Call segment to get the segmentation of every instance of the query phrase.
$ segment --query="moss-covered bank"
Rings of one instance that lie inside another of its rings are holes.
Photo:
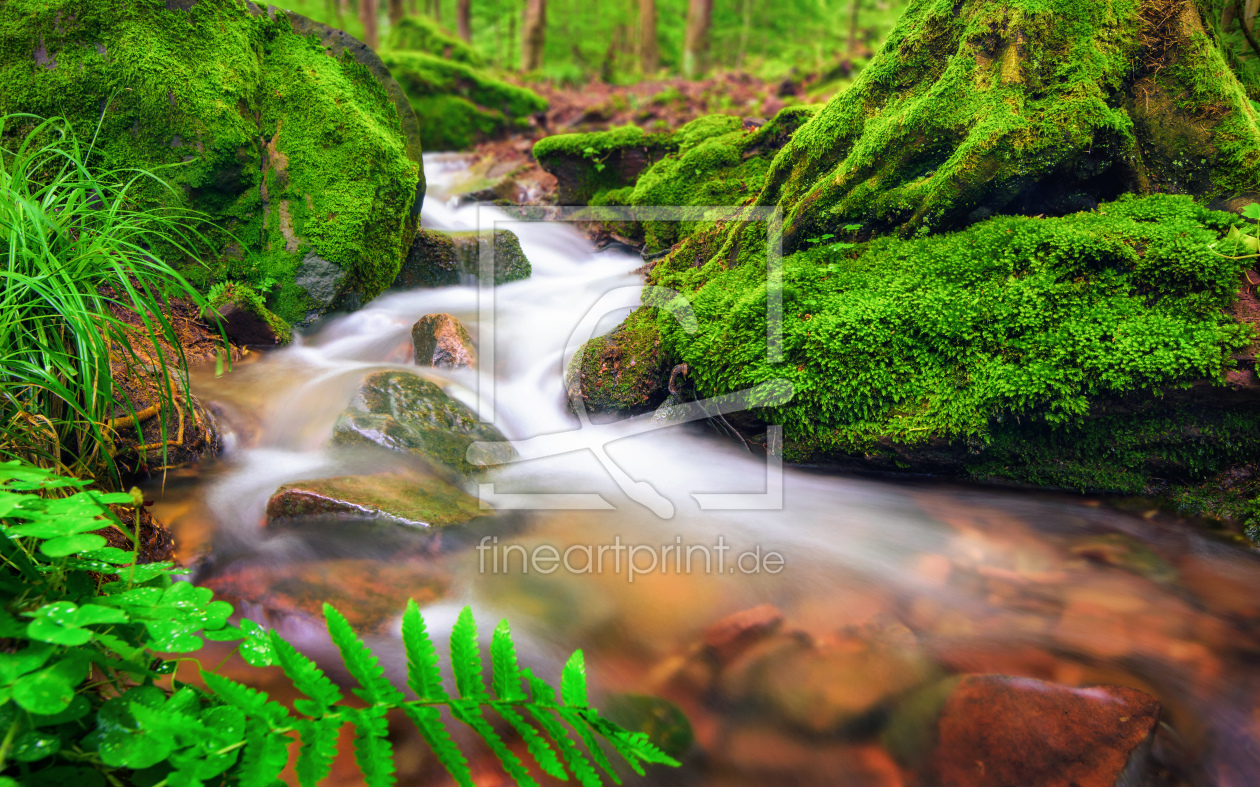
[[[209,268],[189,267],[190,278],[207,289],[214,281],[277,282],[268,306],[288,322],[299,322],[333,308],[354,308],[392,283],[415,223],[423,188],[418,135],[406,101],[374,54],[353,39],[298,16],[236,0],[169,3],[162,0],[13,0],[0,5],[0,111],[66,116],[88,137],[99,123],[96,149],[111,165],[157,169],[177,187],[174,193],[147,195],[204,211],[222,232],[209,227]]]

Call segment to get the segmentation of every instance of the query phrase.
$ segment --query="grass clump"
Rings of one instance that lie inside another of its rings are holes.
[[[660,327],[671,354],[690,365],[700,394],[715,395],[786,377],[796,388],[791,404],[764,414],[768,421],[785,423],[790,458],[800,460],[871,450],[880,441],[912,445],[940,439],[985,443],[1007,418],[1061,426],[1082,422],[1098,398],[1178,386],[1196,378],[1220,379],[1233,364],[1230,354],[1250,341],[1252,329],[1235,323],[1221,311],[1233,300],[1244,262],[1208,250],[1237,217],[1203,208],[1186,196],[1120,199],[1097,210],[1056,219],[998,217],[961,232],[913,240],[882,238],[857,246],[847,243],[818,247],[786,258],[783,277],[785,364],[770,365],[765,357],[766,305],[765,264],[743,263],[728,271],[720,258],[697,270],[679,255],[655,268],[652,283],[689,291],[701,328],[692,336],[663,320]]]
[[[82,141],[64,119],[43,120],[29,115],[0,116],[0,456],[25,458],[45,466],[115,476],[115,430],[130,426],[136,410],[115,379],[119,367],[149,377],[160,394],[160,407],[175,407],[175,387],[186,386],[186,372],[173,327],[162,311],[168,297],[187,297],[199,305],[205,302],[181,274],[151,251],[155,247],[171,248],[194,259],[201,240],[195,228],[205,217],[187,209],[138,207],[132,199],[137,191],[172,188],[151,171],[102,167],[94,140]],[[22,136],[12,133],[18,125],[28,130]]]

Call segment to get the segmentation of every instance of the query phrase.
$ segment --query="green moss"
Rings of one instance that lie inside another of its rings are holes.
[[[558,201],[565,205],[589,205],[602,192],[620,189],[632,184],[648,166],[676,148],[669,134],[647,134],[639,126],[629,125],[603,132],[556,135],[544,138],[534,145],[533,154],[539,165],[558,178]]]
[[[576,352],[566,371],[565,382],[570,401],[580,399],[589,413],[616,413],[634,415],[654,410],[665,399],[672,364],[664,351],[652,309],[636,310],[612,335],[592,338]]]
[[[406,16],[393,26],[386,39],[384,48],[388,50],[422,52],[442,57],[447,60],[475,67],[483,66],[481,57],[470,45],[443,29],[431,19],[425,16]]]
[[[334,306],[332,302],[317,302],[293,283],[293,274],[306,254],[318,255],[346,272],[340,303],[347,306],[371,298],[390,283],[400,262],[420,179],[419,149],[405,139],[403,120],[379,73],[362,64],[374,62],[370,50],[345,51],[312,33],[318,27],[306,20],[252,11],[236,0],[202,0],[187,10],[170,10],[162,0],[17,0],[0,5],[0,110],[67,116],[88,138],[99,122],[96,151],[113,166],[155,169],[175,185],[174,191],[136,196],[184,205],[208,213],[209,266],[186,269],[193,282],[207,288],[216,280],[257,281],[270,277],[281,283],[272,297],[272,310],[291,323]],[[167,256],[179,255],[175,249],[158,249]]]
[[[265,322],[275,333],[280,343],[288,343],[293,336],[289,325],[266,307],[265,299],[252,288],[245,284],[237,282],[225,282],[215,285],[207,294],[207,309],[211,314],[230,304],[253,314]]]
[[[1080,423],[1098,398],[1167,388],[1198,378],[1219,379],[1232,365],[1230,353],[1246,344],[1252,332],[1221,313],[1235,296],[1241,263],[1216,256],[1206,249],[1234,217],[1200,208],[1190,198],[1161,196],[1108,203],[1097,212],[1054,219],[999,217],[962,232],[917,240],[882,238],[854,249],[834,245],[795,254],[784,261],[782,300],[785,364],[767,364],[765,262],[751,243],[733,269],[721,254],[697,270],[686,255],[674,254],[653,268],[652,283],[689,291],[701,330],[691,336],[664,319],[660,327],[669,353],[690,365],[699,393],[706,396],[742,389],[772,379],[790,380],[796,393],[791,404],[763,414],[769,421],[785,423],[791,458],[801,460],[869,451],[881,443],[928,446],[933,440],[986,442],[1006,418],[1063,426]]]
[[[530,116],[547,108],[547,102],[532,91],[494,78],[486,72],[468,65],[421,52],[397,51],[384,54],[383,59],[408,96],[420,124],[422,141],[427,150],[454,150],[463,149],[515,127],[524,127]]]

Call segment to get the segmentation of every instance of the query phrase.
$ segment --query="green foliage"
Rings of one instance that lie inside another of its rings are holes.
[[[589,761],[607,765],[597,739],[605,740],[642,774],[642,764],[678,765],[647,740],[604,719],[589,704],[580,651],[562,673],[562,705],[549,686],[518,666],[506,620],[497,626],[491,644],[493,697],[483,685],[476,625],[469,608],[462,612],[451,638],[452,667],[460,698],[451,698],[443,691],[437,657],[416,602],[409,602],[402,623],[413,701],[391,685],[374,655],[335,608],[324,606],[329,631],[366,707],[344,706],[342,692],[316,664],[272,631],[266,635],[251,621],[231,626],[232,607],[202,588],[172,579],[182,571],[169,564],[134,565],[135,552],[109,547],[96,530],[122,527],[107,506],[137,504],[132,494],[98,494],[84,483],[13,461],[0,464],[0,599],[0,636],[12,643],[0,659],[0,778],[35,784],[65,783],[71,772],[88,783],[187,785],[213,784],[270,787],[288,762],[294,735],[301,741],[296,770],[301,785],[314,785],[329,774],[343,725],[355,730],[354,753],[367,785],[382,787],[396,783],[386,713],[397,708],[410,718],[460,785],[472,785],[469,764],[452,741],[438,710],[443,706],[486,741],[519,785],[537,784],[482,714],[494,711],[520,735],[540,768],[553,777],[567,780],[566,765],[583,785],[601,784]],[[239,652],[252,665],[277,664],[305,697],[294,703],[295,714],[256,690],[209,671],[201,672],[207,691],[176,681],[168,691],[154,684],[176,666],[157,653],[190,653],[202,647],[203,639],[245,640]],[[591,752],[583,755],[561,722],[572,728]]]
[[[688,255],[674,255],[653,269],[653,283],[689,291],[701,330],[690,336],[664,317],[658,323],[670,354],[690,365],[699,393],[710,397],[780,377],[792,381],[794,401],[765,415],[770,422],[785,422],[790,456],[797,459],[871,450],[879,440],[912,445],[939,439],[985,441],[1005,418],[1057,425],[1079,423],[1097,398],[1185,384],[1196,378],[1220,379],[1232,365],[1230,354],[1250,341],[1252,331],[1221,312],[1234,298],[1243,264],[1208,250],[1237,217],[1204,209],[1186,197],[1157,196],[1106,203],[1098,211],[1053,219],[998,217],[957,233],[916,240],[878,239],[857,248],[820,247],[785,259],[782,292],[785,364],[765,362],[766,298],[764,255],[727,271],[723,254],[696,271]]]
[[[130,420],[136,409],[115,379],[116,369],[127,364],[135,374],[152,379],[165,407],[174,407],[171,376],[186,384],[183,360],[161,346],[178,348],[174,330],[162,311],[165,298],[185,296],[200,304],[202,298],[174,268],[151,253],[154,247],[174,248],[192,258],[202,241],[195,227],[205,217],[188,210],[137,207],[136,196],[152,189],[174,191],[159,175],[139,169],[116,169],[105,165],[94,140],[82,141],[64,118],[45,120],[28,115],[0,116],[0,456],[23,456],[44,465],[116,475],[113,427]],[[152,357],[156,368],[145,369],[140,356]],[[12,133],[15,127],[26,130],[20,137]],[[132,326],[121,318],[131,315]]]
[[[451,61],[461,63],[476,68],[483,65],[480,55],[465,42],[449,33],[427,16],[407,16],[391,29],[385,39],[384,49],[398,51],[424,52]]]

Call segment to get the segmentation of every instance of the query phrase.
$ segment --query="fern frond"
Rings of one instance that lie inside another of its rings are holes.
[[[291,718],[286,708],[273,701],[269,701],[267,693],[260,692],[217,674],[202,670],[201,675],[208,688],[229,704],[235,706],[249,715],[255,716],[266,721],[272,729],[286,727]]]
[[[530,755],[542,770],[549,775],[562,781],[568,781],[568,775],[552,747],[545,738],[541,735],[519,714],[514,709],[503,707],[495,707],[498,712],[520,736],[525,744]]]
[[[442,683],[437,653],[427,633],[425,622],[414,599],[410,599],[407,604],[402,623],[402,635],[408,662],[408,684],[419,700],[431,700],[442,701],[448,699]]]
[[[288,745],[291,741],[286,735],[269,731],[263,724],[253,723],[246,737],[247,741],[238,776],[240,787],[272,787],[288,760]]]
[[[555,743],[570,770],[583,787],[600,787],[603,783],[597,771],[573,741],[565,727],[551,715],[549,711],[539,707],[527,706],[527,710],[539,725]]]
[[[403,710],[416,726],[423,738],[444,768],[461,787],[474,787],[468,762],[454,743],[441,719],[440,711],[436,708],[410,704],[406,704]]]
[[[314,787],[330,774],[337,751],[338,737],[342,722],[339,716],[314,720],[301,720],[296,723],[302,743],[295,770],[301,787]]]
[[[584,708],[589,706],[585,665],[583,651],[577,650],[571,656],[563,668],[561,680],[561,695],[565,704],[571,707]]]
[[[508,621],[504,619],[499,622],[492,635],[491,652],[493,673],[492,684],[495,696],[500,700],[506,702],[520,702],[527,698],[521,687],[522,676],[520,671]]]
[[[633,765],[636,759],[647,763],[679,767],[680,763],[657,747],[644,732],[627,730],[600,716],[592,709],[583,715],[594,730],[609,741],[619,753]]]
[[[532,778],[522,762],[514,753],[510,751],[488,722],[484,718],[478,703],[467,701],[453,701],[450,706],[451,713],[458,720],[473,729],[486,743],[499,760],[505,771],[522,787],[538,787],[537,782]]]
[[[362,688],[353,690],[354,694],[368,702],[383,705],[397,705],[404,699],[403,695],[386,679],[377,659],[363,641],[359,639],[344,616],[329,604],[324,603],[324,612],[331,638],[341,653],[346,668],[359,683]]]
[[[355,727],[356,735],[354,743],[356,761],[368,787],[392,787],[396,782],[392,746],[388,739],[388,724],[385,717],[388,707],[376,706],[365,709],[343,709]]]
[[[477,626],[470,607],[466,605],[461,612],[452,631],[450,641],[451,661],[459,694],[464,700],[480,701],[488,698],[481,674],[482,667],[477,638]]]
[[[571,708],[557,708],[555,712],[580,736],[586,746],[591,758],[611,779],[616,784],[621,784],[621,780],[614,770],[612,765],[600,747],[598,742],[582,713]]]
[[[273,650],[282,669],[297,689],[310,698],[309,702],[295,701],[295,708],[308,716],[317,717],[323,715],[342,698],[341,692],[314,662],[299,652],[273,630],[270,633]]]

